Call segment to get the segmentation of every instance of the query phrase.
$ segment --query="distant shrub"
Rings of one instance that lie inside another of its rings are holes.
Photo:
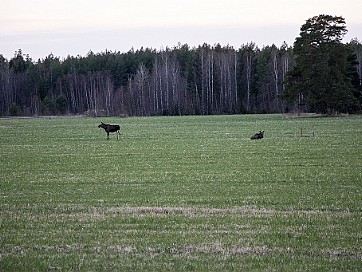
[[[19,114],[19,110],[15,102],[12,102],[10,106],[9,112],[11,116],[18,116]]]

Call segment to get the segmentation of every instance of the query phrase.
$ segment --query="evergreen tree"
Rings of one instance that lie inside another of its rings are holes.
[[[282,96],[290,102],[296,102],[300,105],[306,105],[309,110],[323,113],[346,112],[355,110],[357,105],[357,100],[353,94],[355,92],[350,75],[350,70],[353,63],[349,60],[350,52],[347,46],[342,43],[342,39],[347,31],[344,18],[327,15],[321,15],[308,19],[301,28],[300,37],[297,37],[294,46],[294,52],[296,59],[296,66],[288,75],[286,81],[286,90]]]

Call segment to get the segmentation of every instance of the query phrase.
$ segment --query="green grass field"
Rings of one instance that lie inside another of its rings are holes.
[[[232,116],[204,116],[129,118],[60,118],[0,119],[0,271],[158,271],[162,270],[179,271],[307,271],[362,271],[362,116],[293,118],[285,118],[280,115],[236,115]],[[105,132],[97,127],[101,121],[122,125],[122,137],[118,142],[114,133],[107,142]],[[250,137],[259,130],[265,130],[265,139],[251,142]]]

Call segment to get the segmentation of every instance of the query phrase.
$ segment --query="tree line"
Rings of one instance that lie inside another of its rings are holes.
[[[186,44],[179,44],[172,48],[156,49],[144,48],[123,53],[108,51],[97,53],[90,52],[85,56],[69,56],[63,60],[51,54],[44,58],[34,61],[19,49],[9,61],[0,54],[0,115],[31,115],[87,114],[93,116],[110,116],[193,115],[256,113],[277,113],[300,110],[300,103],[286,94],[286,78],[296,66],[296,59],[293,48],[285,43],[279,47],[273,45],[260,48],[253,43],[248,43],[237,49],[227,46],[205,44],[191,48]],[[346,45],[349,49],[350,69],[353,74],[356,100],[361,104],[361,81],[362,45],[357,39]],[[345,111],[357,110],[358,106],[349,107],[341,109]]]

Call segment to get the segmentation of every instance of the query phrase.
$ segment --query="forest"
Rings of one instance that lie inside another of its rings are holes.
[[[275,45],[259,47],[254,43],[243,44],[239,49],[227,46],[203,44],[192,48],[186,44],[179,44],[171,48],[167,47],[157,50],[150,48],[142,48],[125,52],[108,51],[97,53],[91,51],[85,56],[72,56],[62,59],[51,54],[42,59],[35,61],[20,49],[16,51],[13,58],[7,61],[0,53],[0,116],[7,116],[26,115],[24,116],[79,114],[91,116],[144,116],[167,115],[200,115],[254,113],[283,113],[310,109],[301,108],[298,103],[292,103],[282,99],[285,88],[285,80],[288,73],[296,64],[293,48],[285,43],[279,47]],[[362,52],[362,44],[355,39],[346,45],[352,52],[352,68],[357,77],[354,82],[355,88],[361,90]]]

